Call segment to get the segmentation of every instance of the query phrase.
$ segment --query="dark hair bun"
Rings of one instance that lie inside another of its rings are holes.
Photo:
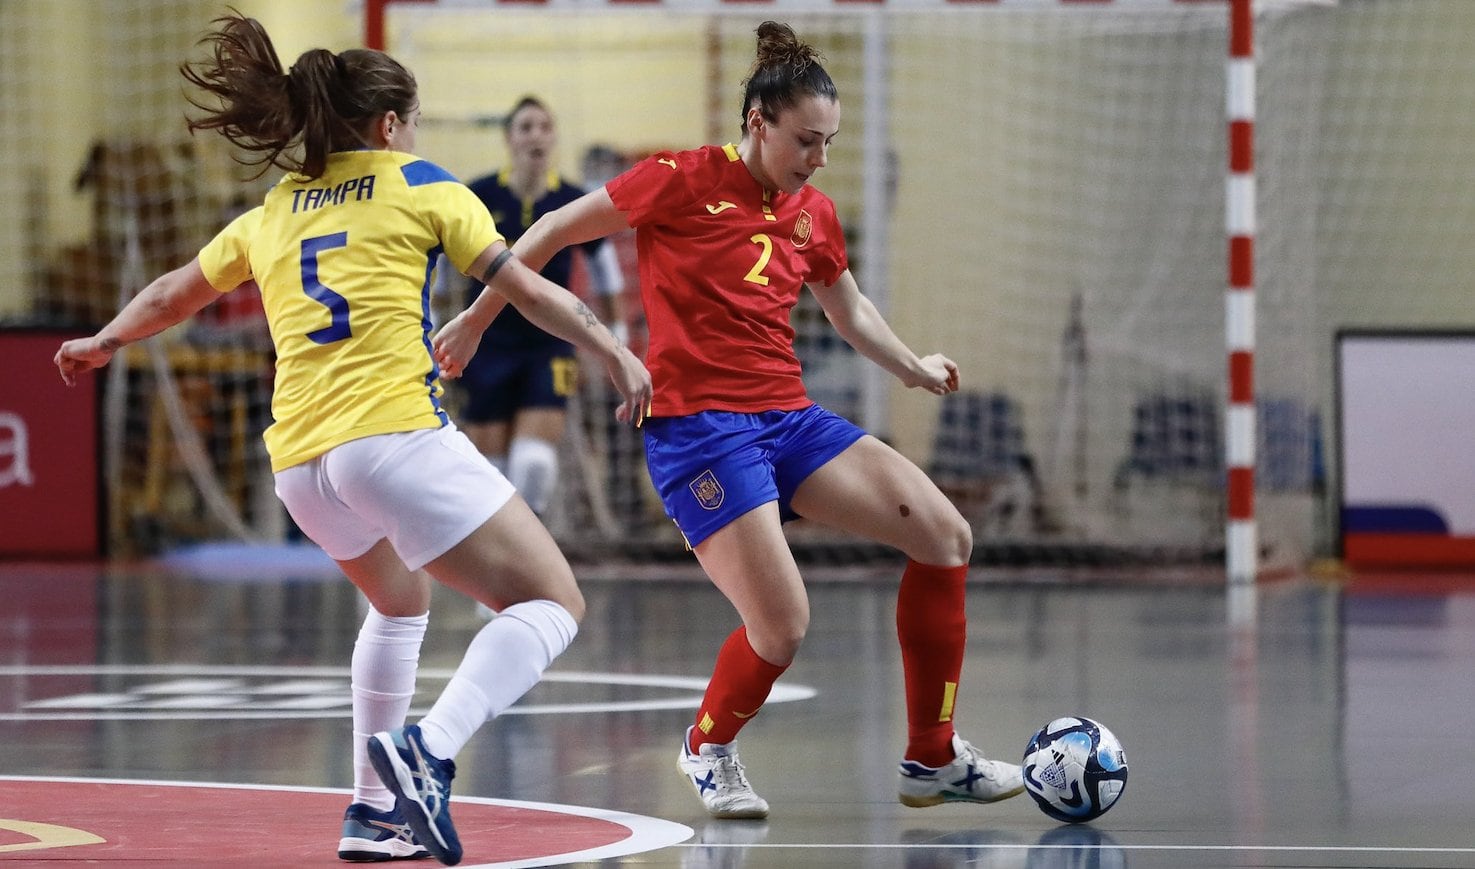
[[[765,21],[757,29],[757,49],[756,68],[790,67],[795,77],[801,76],[811,64],[821,61],[819,52],[811,46],[799,40],[793,29],[786,24],[773,21]]]

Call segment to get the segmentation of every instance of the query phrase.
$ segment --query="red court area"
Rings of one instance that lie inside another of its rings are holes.
[[[178,865],[345,866],[336,856],[340,820],[349,796],[339,793],[230,787],[112,782],[0,780],[0,862],[7,866],[86,861],[144,866],[158,864]],[[453,814],[465,851],[464,865],[523,861],[603,847],[629,838],[632,828],[610,820],[552,810],[452,800]]]

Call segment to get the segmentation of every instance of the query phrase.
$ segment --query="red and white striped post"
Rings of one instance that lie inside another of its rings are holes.
[[[1228,356],[1226,577],[1229,585],[1253,583],[1258,571],[1257,533],[1254,512],[1254,471],[1256,463],[1256,417],[1253,380],[1255,339],[1254,238],[1256,227],[1256,191],[1253,156],[1256,75],[1253,47],[1253,0],[1229,0],[1229,57],[1227,63],[1228,173],[1226,189],[1226,229],[1228,237],[1228,275],[1226,295],[1226,347]]]

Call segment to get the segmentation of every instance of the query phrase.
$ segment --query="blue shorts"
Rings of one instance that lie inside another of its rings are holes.
[[[738,517],[767,502],[777,500],[783,522],[798,518],[789,504],[796,489],[808,476],[866,434],[851,422],[815,404],[801,410],[746,413],[707,411],[687,416],[648,419],[643,427],[648,470],[667,512],[692,548]]]
[[[564,409],[576,386],[577,359],[568,352],[567,344],[525,349],[500,349],[493,352],[478,352],[460,379],[451,382],[458,384],[463,399],[457,421],[473,424],[511,421],[518,410],[529,407]]]

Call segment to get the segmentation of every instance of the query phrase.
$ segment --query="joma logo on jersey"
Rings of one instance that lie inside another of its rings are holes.
[[[715,510],[721,506],[725,497],[725,493],[722,487],[711,470],[705,470],[688,485],[702,507],[707,510]]]
[[[735,204],[725,200],[720,200],[714,204],[706,204],[706,209],[709,213],[715,215],[727,210],[738,207]]]
[[[292,213],[296,213],[344,203],[350,200],[359,201],[372,199],[376,175],[370,174],[359,178],[349,179],[329,187],[319,187],[300,189],[293,192]]]
[[[791,237],[791,242],[796,248],[805,246],[811,238],[813,221],[812,217],[807,211],[801,209],[800,213],[796,220]]]

